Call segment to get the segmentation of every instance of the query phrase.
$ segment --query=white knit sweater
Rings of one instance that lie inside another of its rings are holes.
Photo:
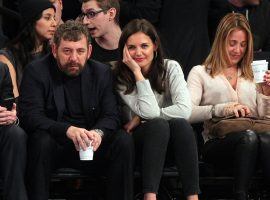
[[[145,119],[152,119],[158,117],[166,119],[179,118],[183,118],[187,119],[190,117],[192,108],[191,103],[190,97],[181,67],[176,61],[170,60],[165,60],[166,65],[166,74],[165,93],[160,94],[152,90],[149,80],[137,81],[136,84],[136,88],[131,94],[125,95],[122,91],[118,91],[125,104],[129,107],[125,112],[126,118],[131,119],[135,114]]]

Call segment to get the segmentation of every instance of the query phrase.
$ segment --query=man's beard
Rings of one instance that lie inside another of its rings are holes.
[[[71,77],[78,76],[84,68],[84,67],[85,66],[78,63],[70,62],[63,65],[59,65],[61,66],[60,69],[63,72],[68,76],[73,76]],[[72,67],[75,67],[79,70],[75,71],[72,71],[68,70]]]

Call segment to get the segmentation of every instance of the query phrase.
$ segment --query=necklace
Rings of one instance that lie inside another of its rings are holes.
[[[229,81],[230,81],[236,76],[234,75],[226,75],[226,79]]]
[[[230,81],[234,79],[236,76],[237,78],[237,73],[238,75],[237,70],[230,70],[230,73],[228,73],[228,71],[225,73],[224,74],[227,80]]]

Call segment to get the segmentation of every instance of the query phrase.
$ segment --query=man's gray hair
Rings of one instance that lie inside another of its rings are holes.
[[[69,20],[59,26],[56,31],[53,40],[56,46],[59,46],[61,39],[65,40],[66,41],[73,41],[75,42],[81,40],[82,36],[85,36],[87,40],[89,43],[91,42],[89,34],[87,27],[80,22],[72,20]]]

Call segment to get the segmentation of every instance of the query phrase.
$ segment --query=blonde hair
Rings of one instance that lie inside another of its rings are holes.
[[[242,72],[242,77],[246,79],[253,80],[253,75],[251,67],[251,63],[253,59],[253,40],[252,35],[249,24],[247,20],[244,15],[237,13],[229,13],[221,20],[218,26],[213,44],[210,53],[206,59],[204,63],[206,69],[211,69],[209,74],[213,77],[223,72],[223,69],[228,66],[230,62],[228,53],[226,48],[228,41],[228,37],[232,32],[236,30],[240,30],[244,31],[247,35],[247,45],[246,50],[243,57],[238,64]]]

